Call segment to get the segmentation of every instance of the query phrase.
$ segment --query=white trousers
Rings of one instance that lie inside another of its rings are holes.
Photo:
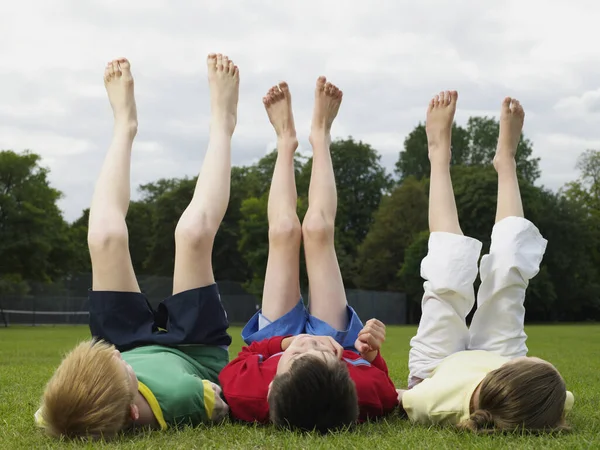
[[[474,284],[477,274],[477,264],[482,246],[481,242],[469,237],[443,232],[435,232],[430,235],[428,253],[421,263],[421,275],[424,279],[424,293],[422,301],[422,315],[417,333],[411,340],[411,347],[409,355],[409,388],[431,375],[437,365],[453,353],[466,350],[486,350],[511,358],[525,356],[528,350],[526,344],[527,336],[524,331],[524,302],[526,289],[530,280],[538,273],[547,243],[538,230],[530,221],[519,217],[508,217],[497,223],[492,230],[490,253],[481,259],[480,268],[481,283],[477,297],[477,308],[469,329],[466,324],[466,318],[475,303]]]

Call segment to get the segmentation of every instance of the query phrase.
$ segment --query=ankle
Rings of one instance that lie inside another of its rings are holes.
[[[516,162],[515,158],[511,155],[497,155],[493,158],[493,165],[497,172],[504,172],[502,173],[511,172],[516,172]]]
[[[329,146],[331,142],[331,136],[329,131],[324,128],[320,128],[312,127],[309,137],[309,141],[313,146],[318,145],[322,145]]]
[[[138,124],[137,120],[133,120],[121,121],[115,121],[114,126],[114,135],[124,135],[128,137],[133,139],[137,134],[138,128]]]
[[[294,151],[298,148],[298,140],[296,136],[291,134],[283,134],[277,136],[277,148],[282,149]]]

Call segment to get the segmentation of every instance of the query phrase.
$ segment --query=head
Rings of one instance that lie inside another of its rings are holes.
[[[277,369],[277,373],[270,386],[268,397],[271,419],[274,425],[307,431],[315,430],[324,433],[352,425],[358,418],[358,401],[355,384],[351,378],[346,363],[339,358],[331,347],[310,335],[294,341],[281,357]]]
[[[42,401],[42,418],[46,432],[51,436],[72,438],[77,437],[111,437],[130,424],[140,414],[133,402],[138,388],[137,378],[131,367],[123,361],[118,351],[111,345],[105,342],[86,341],[74,348],[64,359],[46,386]]]
[[[460,424],[461,428],[477,432],[526,430],[536,432],[544,432],[559,431],[569,429],[564,422],[566,394],[565,382],[554,366],[540,358],[521,357],[514,359],[488,374],[480,384],[479,393],[474,412],[468,420]]]

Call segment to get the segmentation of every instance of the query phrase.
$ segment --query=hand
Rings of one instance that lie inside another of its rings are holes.
[[[338,359],[341,359],[344,349],[335,339],[330,336],[313,336],[316,340],[322,343],[331,348],[331,349]]]
[[[396,390],[398,397],[398,403],[401,407],[402,405],[402,400],[403,394],[407,391],[403,389],[396,389]]]
[[[358,337],[355,343],[355,347],[359,353],[368,360],[372,361],[376,356],[377,353],[381,348],[386,336],[386,327],[382,322],[376,319],[370,319],[359,333]]]
[[[210,420],[216,423],[221,422],[228,415],[229,411],[229,406],[225,402],[221,396],[222,390],[220,386],[212,382],[210,382],[214,391],[215,403],[213,410],[212,416]]]

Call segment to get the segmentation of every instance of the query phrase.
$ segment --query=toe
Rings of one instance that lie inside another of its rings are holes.
[[[446,106],[450,105],[451,98],[450,91],[446,91],[444,97],[445,104]]]
[[[511,103],[512,99],[510,97],[506,97],[503,101],[502,105],[502,109],[508,111],[510,108]]]
[[[228,73],[233,75],[235,73],[235,69],[236,67],[233,61],[230,60],[229,62],[229,66]]]
[[[288,84],[284,81],[283,81],[279,83],[279,88],[285,96],[288,96],[289,94],[289,88]]]
[[[210,53],[207,57],[207,66],[212,69],[214,69],[216,68],[217,56],[215,53]]]
[[[432,98],[429,103],[428,106],[428,111],[430,111],[434,108],[435,104],[435,100],[436,99]]]
[[[324,76],[320,76],[317,80],[316,85],[317,89],[322,90],[323,90],[327,82],[326,77]]]
[[[112,65],[115,76],[119,77],[123,74],[122,73],[119,66],[119,62],[116,60],[115,59],[112,63]]]
[[[450,102],[451,104],[455,104],[457,101],[458,96],[458,92],[456,91],[451,91],[450,94]]]
[[[433,100],[434,104],[434,107],[438,107],[440,104],[440,99],[439,95],[436,95]]]
[[[221,54],[217,54],[216,65],[216,69],[219,71],[223,71],[224,67],[223,66],[223,55]]]
[[[237,65],[235,65],[234,68],[234,78],[239,78],[239,69]]]
[[[222,62],[223,66],[223,71],[226,73],[228,73],[229,69],[229,58],[225,55],[224,54]]]
[[[104,75],[104,79],[106,82],[110,81],[111,77],[111,70],[110,70],[112,66],[111,65],[107,65],[105,68]]]
[[[112,61],[108,63],[107,68],[109,75],[111,79],[115,76],[115,72],[113,63]]]
[[[118,60],[118,61],[121,71],[129,71],[130,69],[130,62],[125,58],[123,57]]]

